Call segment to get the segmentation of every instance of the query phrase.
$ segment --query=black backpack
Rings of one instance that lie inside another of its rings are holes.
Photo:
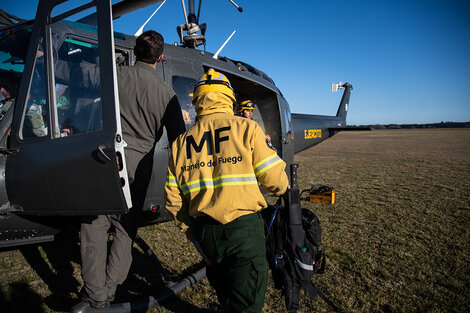
[[[311,280],[313,273],[324,273],[326,262],[324,252],[320,249],[321,243],[321,227],[318,217],[311,211],[307,209],[294,208],[294,215],[300,215],[301,221],[301,225],[292,225],[290,221],[299,217],[291,218],[292,211],[289,205],[281,208],[278,201],[277,206],[271,207],[263,211],[263,216],[265,220],[267,255],[275,286],[275,288],[283,290],[287,309],[291,312],[295,312],[299,309],[300,293],[300,288],[304,289],[313,300],[319,293],[319,292]]]

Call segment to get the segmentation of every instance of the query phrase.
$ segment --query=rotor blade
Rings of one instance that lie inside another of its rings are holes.
[[[116,19],[126,14],[130,13],[134,11],[148,6],[154,4],[164,1],[165,0],[123,0],[114,4],[112,7],[112,11],[113,19]],[[96,12],[80,19],[76,22],[97,26],[96,16]]]
[[[143,32],[143,30],[145,26],[150,20],[158,11],[163,5],[164,3],[165,5],[166,0],[164,0],[146,21],[139,29],[134,35],[136,37],[140,36]]]
[[[241,14],[243,11],[243,9],[239,6],[232,0],[229,0],[238,10]]]
[[[219,54],[221,51],[232,37],[235,33],[236,31],[235,29],[232,33],[223,44],[214,55],[213,58],[216,59],[217,59]]]
[[[162,0],[124,0],[122,1],[117,3],[112,6],[113,15],[113,19],[115,19],[126,14],[134,11],[148,6],[154,4],[164,1]]]

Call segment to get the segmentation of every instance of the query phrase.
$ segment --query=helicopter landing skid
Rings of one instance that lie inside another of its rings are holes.
[[[178,281],[174,281],[166,270],[165,270],[160,261],[151,249],[142,238],[137,235],[135,242],[144,252],[150,259],[150,260],[159,273],[161,278],[165,285],[165,286],[160,292],[153,296],[149,296],[145,298],[133,300],[129,302],[112,304],[108,307],[99,309],[92,308],[89,304],[82,302],[76,305],[71,309],[71,313],[126,313],[146,311],[152,308],[159,306],[162,301],[170,297],[175,295],[184,289],[195,284],[206,277],[206,268],[204,267]]]

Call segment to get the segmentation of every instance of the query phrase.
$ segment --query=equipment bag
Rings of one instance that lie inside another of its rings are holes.
[[[277,202],[275,206],[265,211],[266,229],[266,236],[267,254],[276,289],[283,289],[287,309],[291,312],[295,312],[299,309],[300,289],[304,289],[312,299],[319,295],[324,298],[323,294],[317,290],[311,280],[313,273],[323,273],[325,266],[325,256],[320,249],[321,241],[321,229],[319,220],[314,213],[306,209],[302,209],[300,205],[300,193],[297,183],[297,164],[290,164],[291,186],[284,196],[285,207],[280,209],[281,197]]]
[[[266,222],[266,235],[267,255],[275,286],[275,288],[283,290],[287,309],[291,312],[295,312],[299,309],[300,293],[300,289],[303,288],[312,299],[318,295],[318,291],[311,280],[313,273],[324,273],[326,262],[324,252],[320,250],[321,240],[321,230],[320,223],[317,216],[311,211],[307,209],[301,209],[301,224],[299,228],[294,225],[289,225],[289,208],[277,205],[264,210],[263,215]]]

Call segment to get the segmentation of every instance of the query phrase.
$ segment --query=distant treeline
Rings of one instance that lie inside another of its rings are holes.
[[[381,124],[367,125],[358,125],[360,126],[352,125],[348,125],[348,127],[353,128],[357,128],[370,127],[376,129],[413,129],[436,128],[470,128],[470,121],[468,122],[442,122],[438,123],[420,124],[391,124],[385,125]]]

